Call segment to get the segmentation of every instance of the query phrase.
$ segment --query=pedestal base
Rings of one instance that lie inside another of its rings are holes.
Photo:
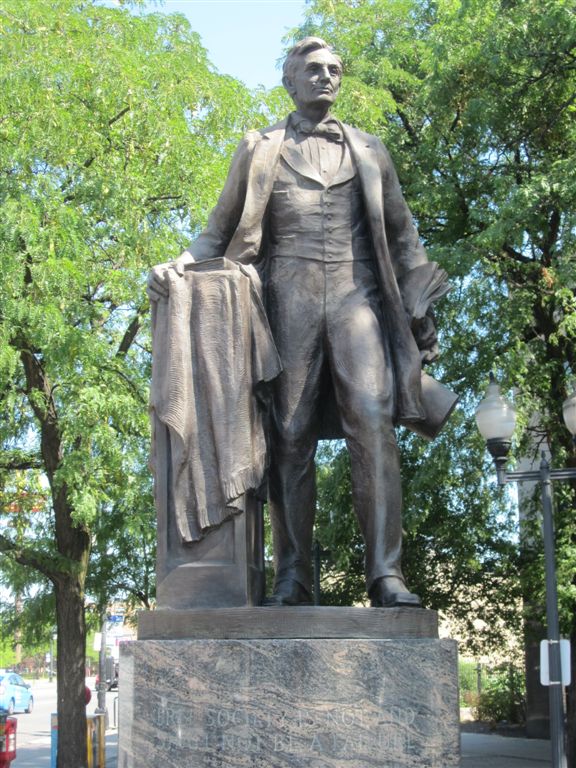
[[[454,768],[460,765],[456,642],[450,640],[397,638],[392,640],[378,639],[232,639],[142,640],[121,645],[120,742],[119,768],[160,765],[164,768]]]
[[[138,640],[218,639],[372,639],[421,638],[436,639],[438,635],[438,615],[435,611],[418,608],[378,608],[311,606],[295,607],[259,607],[176,610],[141,611],[138,615]]]
[[[176,520],[175,506],[172,490],[171,465],[171,443],[168,429],[154,416],[153,425],[157,459],[155,475],[155,493],[158,523],[157,527],[156,594],[158,607],[165,609],[194,609],[210,607],[260,606],[264,596],[264,563],[262,502],[252,493],[247,493],[237,500],[236,506],[243,509],[193,543],[184,544]]]

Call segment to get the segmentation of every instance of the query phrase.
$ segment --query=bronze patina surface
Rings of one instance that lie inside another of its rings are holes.
[[[373,606],[420,606],[419,598],[408,590],[401,569],[402,532],[400,466],[394,426],[404,424],[430,438],[437,434],[456,402],[455,396],[422,372],[422,364],[435,359],[439,349],[430,305],[449,290],[445,272],[426,258],[389,154],[379,139],[338,121],[330,114],[342,81],[342,62],[320,38],[304,38],[290,52],[285,60],[283,83],[297,108],[281,123],[246,135],[234,155],[225,187],[204,231],[175,262],[154,267],[148,285],[157,318],[181,317],[195,330],[181,342],[202,348],[207,334],[214,345],[194,361],[207,360],[204,371],[187,384],[186,409],[178,401],[166,408],[166,365],[151,390],[154,415],[170,431],[172,508],[180,515],[177,527],[186,544],[201,538],[243,506],[234,500],[255,489],[267,474],[267,491],[274,538],[275,586],[269,604],[302,606],[311,602],[311,549],[316,500],[314,459],[319,438],[344,436],[350,454],[353,503],[366,546],[366,587]],[[237,387],[253,399],[240,398],[243,411],[231,406]],[[202,277],[201,265],[214,264],[214,282]],[[165,308],[177,295],[182,302],[173,317]],[[200,483],[212,489],[206,500],[197,492]],[[194,452],[186,442],[190,434],[199,447]],[[162,351],[174,336],[164,332]],[[188,432],[182,438],[181,421],[186,421]]]

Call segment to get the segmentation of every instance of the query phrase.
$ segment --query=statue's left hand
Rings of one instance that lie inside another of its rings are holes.
[[[412,331],[418,347],[420,351],[421,360],[423,364],[433,362],[438,356],[439,352],[437,335],[433,318],[427,315],[424,318],[412,320]]]

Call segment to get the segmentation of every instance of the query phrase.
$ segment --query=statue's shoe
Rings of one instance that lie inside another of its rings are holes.
[[[298,582],[294,580],[287,580],[277,585],[272,596],[265,599],[263,605],[268,606],[286,606],[309,605],[313,604],[310,592]]]
[[[402,579],[395,576],[385,576],[376,580],[369,591],[369,595],[372,607],[421,607],[421,602],[419,596],[410,592]]]

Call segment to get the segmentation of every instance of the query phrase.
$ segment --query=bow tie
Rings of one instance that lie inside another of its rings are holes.
[[[320,136],[335,142],[343,143],[344,139],[342,130],[338,122],[334,119],[322,122],[316,124],[309,120],[305,119],[301,119],[294,126],[296,131],[303,134],[308,135]]]

